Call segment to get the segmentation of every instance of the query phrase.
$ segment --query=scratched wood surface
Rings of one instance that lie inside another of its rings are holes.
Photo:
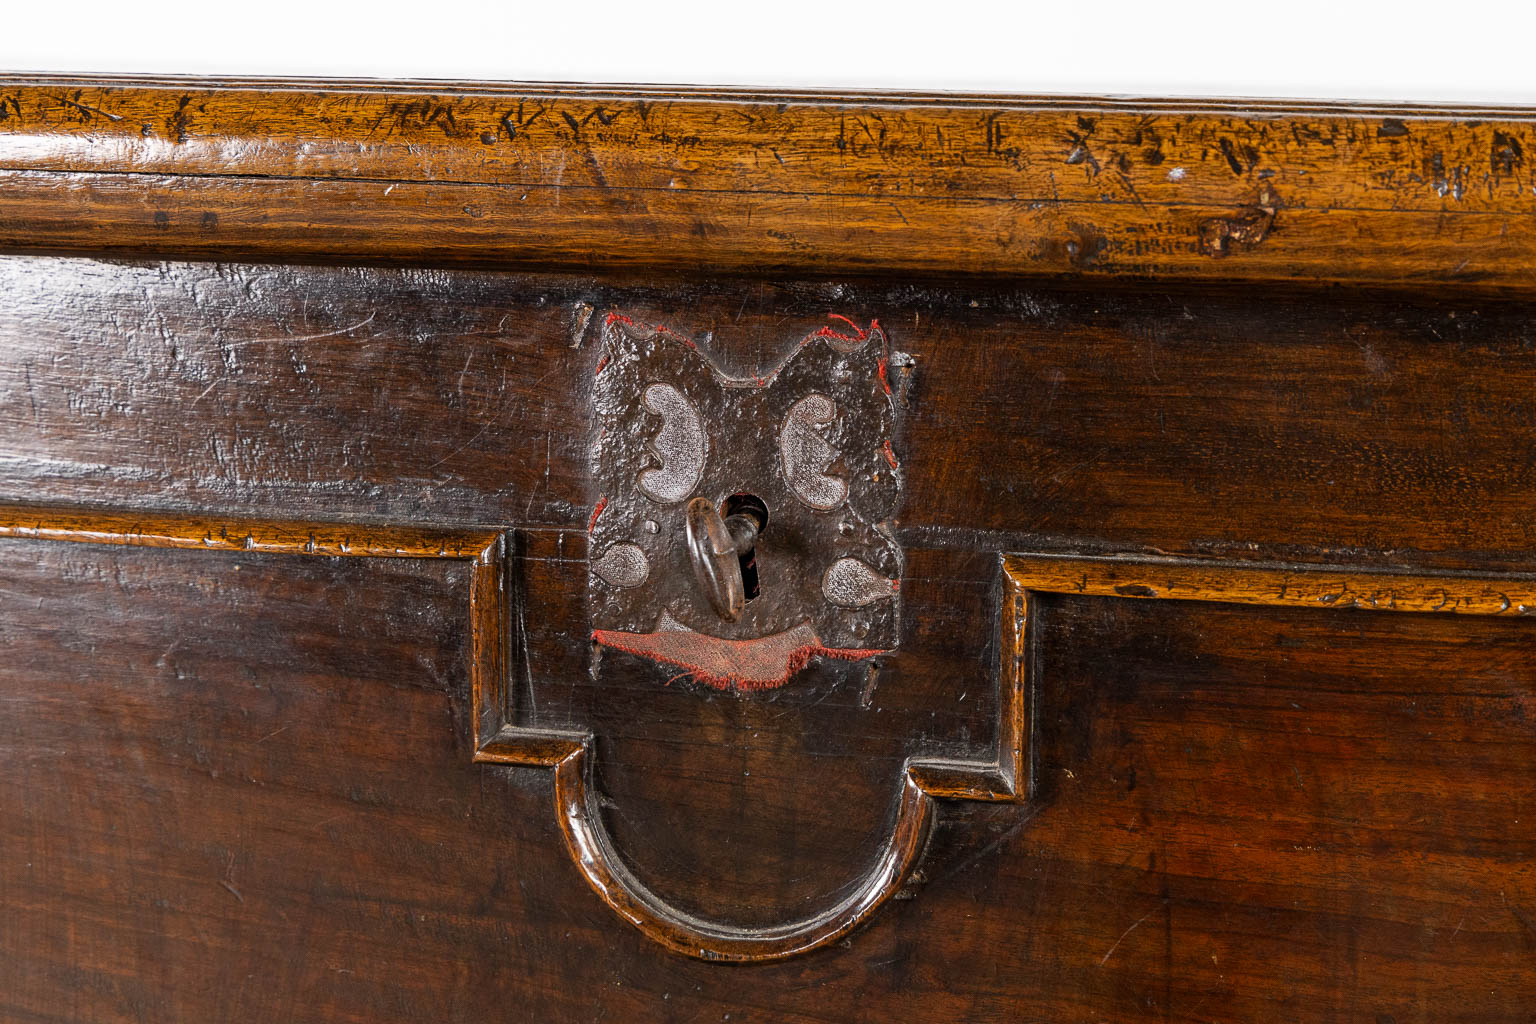
[[[692,270],[971,273],[1383,284],[1441,284],[1528,293],[1536,249],[1536,193],[1527,154],[1536,154],[1529,111],[1293,103],[835,94],[436,84],[409,89],[357,82],[97,81],[14,76],[0,80],[0,246],[240,256],[456,261],[564,266],[669,266]]]
[[[534,770],[485,770],[467,757],[465,564],[439,560],[336,558],[9,541],[0,560],[6,713],[0,723],[0,869],[7,912],[0,920],[0,1013],[13,1020],[692,1020],[1014,1020],[1025,1010],[1049,1020],[1518,1021],[1536,997],[1532,823],[1531,622],[1072,597],[1037,599],[1040,797],[1033,809],[954,810],[936,835],[922,886],[839,947],[780,964],[728,968],[679,958],[615,921],[566,861],[548,805],[547,778]],[[750,823],[783,807],[714,809],[717,829],[761,845],[821,838],[808,819],[787,836]],[[642,827],[687,850],[688,836],[665,831],[666,807],[644,805]],[[696,775],[663,786],[691,814],[706,808],[683,797],[709,780]],[[706,768],[722,754],[683,748],[678,767]],[[804,880],[777,879],[763,893],[766,906]],[[768,751],[740,749],[741,764],[764,765]],[[824,797],[849,784],[820,773]],[[854,750],[856,731],[822,736]]]
[[[1529,113],[1519,110],[473,85],[9,78],[0,82],[0,945],[0,1019],[23,1021],[845,1021],[1518,1022],[1536,1005],[1536,666],[1528,608],[1536,606],[1536,336],[1528,306],[1536,249]],[[902,404],[893,443],[906,486],[891,530],[906,554],[900,645],[876,664],[817,661],[780,690],[741,696],[589,641],[586,538],[594,508],[592,390],[608,315],[667,325],[737,376],[763,373],[819,327],[881,324]],[[628,924],[595,891],[551,766],[590,734],[590,810],[627,870],[677,911],[752,932],[836,910],[889,853],[908,811],[907,765],[985,762],[998,753],[1004,682],[1022,680],[1026,748],[1015,794],[936,801],[917,868],[857,930],[788,960],[728,965],[677,954]],[[545,754],[510,764],[499,713]]]
[[[0,259],[0,425],[0,498],[280,517],[361,517],[383,524],[586,526],[597,497],[589,482],[590,422],[583,413],[599,357],[596,321],[621,310],[696,338],[737,374],[770,366],[832,312],[884,325],[894,348],[913,356],[912,383],[898,447],[913,470],[897,524],[914,543],[993,550],[1042,550],[1069,541],[1086,549],[1521,570],[1536,539],[1530,499],[1536,484],[1536,358],[1527,310],[1519,303],[1458,299],[1268,297],[1262,305],[1230,292],[1125,291],[1117,294],[972,285],[515,276],[487,272],[180,263],[133,264],[20,256]]]

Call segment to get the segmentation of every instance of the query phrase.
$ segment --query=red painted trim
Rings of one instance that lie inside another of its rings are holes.
[[[662,634],[656,632],[643,634],[623,631],[593,630],[592,640],[602,645],[653,661],[686,669],[685,673],[670,679],[689,678],[718,690],[751,691],[775,689],[783,685],[815,657],[824,657],[853,661],[891,653],[884,649],[848,649],[830,648],[818,643],[802,645],[791,651],[786,659],[783,674],[769,679],[745,678],[732,673],[722,676],[711,673],[698,666],[660,652],[643,642]],[[692,632],[693,637],[738,649],[761,645],[772,637],[741,641],[710,637]]]

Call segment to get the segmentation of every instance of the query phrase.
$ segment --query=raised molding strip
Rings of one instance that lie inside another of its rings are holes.
[[[1283,101],[812,92],[523,84],[79,77],[0,75],[0,246],[16,249],[237,259],[392,260],[549,268],[634,268],[765,273],[919,273],[1281,283],[1333,283],[1410,288],[1435,285],[1529,295],[1536,247],[1536,200],[1518,159],[1533,148],[1528,109]]]
[[[476,729],[474,760],[481,763],[555,768],[555,809],[571,858],[593,889],[620,915],[656,941],[679,953],[715,961],[758,961],[786,957],[832,943],[860,925],[909,881],[925,850],[937,799],[1021,800],[1024,724],[1021,642],[1024,622],[1004,616],[998,756],[988,761],[912,760],[900,781],[896,821],[884,851],[862,883],[837,904],[806,919],[758,930],[704,921],[667,905],[628,870],[602,825],[589,769],[592,735],[519,726],[510,695],[509,655],[512,645],[512,575],[517,557],[515,531],[496,529],[452,530],[279,520],[240,520],[168,513],[136,513],[0,505],[0,538],[300,556],[460,559],[470,563],[471,687]],[[1006,606],[1021,613],[1023,601],[1014,593]]]

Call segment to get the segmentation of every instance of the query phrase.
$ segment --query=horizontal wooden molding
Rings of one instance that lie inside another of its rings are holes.
[[[1536,252],[1533,112],[1520,109],[1302,103],[937,95],[345,81],[82,79],[0,77],[0,248],[248,259],[315,259],[807,274],[896,273],[1452,287],[1515,293],[1531,291]]]
[[[486,564],[498,557],[501,531],[492,529],[457,529],[419,528],[313,521],[268,519],[243,520],[164,512],[140,513],[29,505],[0,504],[0,538],[68,541],[133,546],[287,554],[303,554],[339,556],[464,559]]]
[[[1300,564],[1216,562],[1169,558],[1017,554],[1004,557],[1004,569],[1012,584],[1027,591],[1139,599],[1186,600],[1319,609],[1345,609],[1515,617],[1536,615],[1536,575],[1457,573],[1445,572],[1432,574]]]

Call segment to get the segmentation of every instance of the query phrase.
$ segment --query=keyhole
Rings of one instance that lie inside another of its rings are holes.
[[[687,550],[696,581],[713,609],[727,622],[737,622],[747,602],[758,594],[758,578],[755,554],[756,539],[767,522],[766,505],[753,495],[739,494],[727,499],[719,508],[705,496],[694,497],[688,504],[684,515]]]
[[[752,601],[760,592],[758,570],[755,555],[755,540],[767,527],[769,518],[766,504],[758,497],[749,493],[737,493],[726,498],[721,506],[727,529],[734,538],[751,538],[750,543],[738,548],[745,601]],[[743,520],[750,520],[750,529],[748,523]]]

